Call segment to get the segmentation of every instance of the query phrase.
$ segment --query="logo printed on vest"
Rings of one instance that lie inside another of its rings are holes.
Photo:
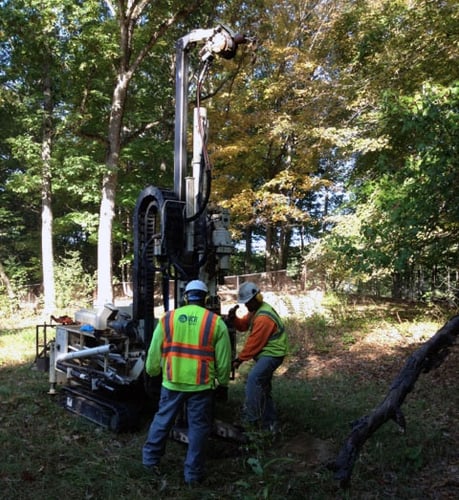
[[[178,322],[183,323],[181,324],[187,323],[190,325],[196,325],[198,322],[198,317],[194,315],[193,316],[189,316],[186,314],[180,314],[178,318]]]
[[[196,325],[198,322],[198,318],[195,314],[195,316],[190,316],[188,317],[188,321],[189,325]]]

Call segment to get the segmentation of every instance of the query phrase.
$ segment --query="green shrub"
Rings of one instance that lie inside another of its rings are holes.
[[[56,306],[60,309],[82,307],[90,304],[95,288],[95,282],[94,278],[85,272],[79,253],[76,251],[70,251],[56,263],[55,269]]]

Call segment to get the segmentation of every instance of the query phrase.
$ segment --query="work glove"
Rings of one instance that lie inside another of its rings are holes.
[[[239,307],[239,305],[235,305],[235,306],[231,308],[228,312],[228,320],[232,321],[230,322],[234,321],[234,320],[236,316],[236,312]]]
[[[238,369],[241,364],[242,364],[242,360],[241,360],[238,358],[237,358],[232,361],[232,367],[234,370]]]
[[[214,391],[215,400],[220,401],[227,402],[228,400],[228,387],[226,386],[218,385]]]

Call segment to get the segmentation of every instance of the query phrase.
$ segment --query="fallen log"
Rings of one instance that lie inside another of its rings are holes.
[[[459,333],[459,315],[452,318],[426,342],[410,356],[390,387],[389,391],[383,402],[369,414],[362,417],[352,423],[352,430],[341,448],[335,461],[329,464],[329,468],[335,472],[334,478],[340,481],[340,486],[344,488],[349,485],[354,465],[362,447],[368,438],[383,424],[389,420],[394,420],[404,432],[406,428],[406,423],[401,407],[406,397],[412,390],[420,374],[425,373],[441,365],[449,353],[449,348],[454,344]]]

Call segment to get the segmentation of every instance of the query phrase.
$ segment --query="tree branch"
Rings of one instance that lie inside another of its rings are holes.
[[[132,131],[128,130],[124,130],[124,133],[122,141],[122,145],[123,147],[130,143],[133,140],[157,126],[161,123],[159,120],[156,121],[142,124],[142,126]]]
[[[116,17],[116,11],[111,1],[109,0],[105,0],[105,3],[110,12],[113,17]]]
[[[156,31],[152,33],[147,43],[142,48],[129,69],[132,75],[142,62],[151,49],[162,35],[179,19],[183,18],[190,14],[200,6],[201,2],[196,0],[195,2],[191,3],[186,7],[178,11],[162,23]],[[144,1],[145,5],[141,4],[144,9],[148,3]]]
[[[330,464],[329,468],[335,471],[335,479],[339,480],[342,487],[348,487],[354,465],[365,442],[380,426],[390,419],[394,420],[404,432],[406,426],[405,419],[400,407],[408,393],[411,392],[420,374],[425,373],[440,366],[449,353],[449,347],[454,344],[459,333],[459,314],[450,320],[430,339],[426,342],[408,358],[404,366],[392,384],[386,397],[380,405],[368,415],[363,416],[352,424],[352,430],[342,447],[334,463]]]

